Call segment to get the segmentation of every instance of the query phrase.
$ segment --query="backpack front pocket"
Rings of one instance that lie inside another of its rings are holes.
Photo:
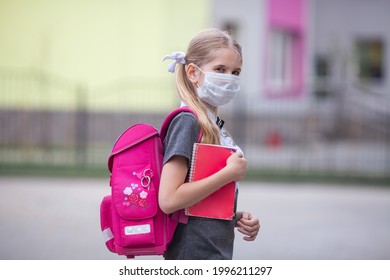
[[[132,246],[137,246],[152,245],[155,243],[154,230],[153,220],[151,217],[150,219],[138,220],[139,221],[129,220],[120,220],[121,233],[122,245],[123,247]]]
[[[130,170],[125,168],[121,168],[117,171],[130,174],[129,178],[125,181],[122,181],[121,184],[114,184],[112,187],[112,195],[114,204],[119,216],[123,219],[141,220],[142,219],[150,218],[156,215],[158,207],[157,196],[154,185],[155,184],[154,180],[153,171],[147,166],[141,166]]]

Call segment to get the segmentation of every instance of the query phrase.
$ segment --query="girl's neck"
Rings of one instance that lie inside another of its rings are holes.
[[[217,115],[218,109],[217,111],[217,107],[212,106],[206,103],[204,103],[207,109],[213,113],[215,115]]]

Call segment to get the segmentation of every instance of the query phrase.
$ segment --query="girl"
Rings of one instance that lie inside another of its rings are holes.
[[[175,59],[167,70],[174,72],[177,64],[176,82],[178,91],[183,106],[188,106],[195,113],[197,117],[190,113],[184,112],[175,117],[171,123],[165,141],[164,163],[161,176],[159,198],[159,205],[165,213],[171,213],[192,205],[201,200],[224,185],[233,181],[237,182],[243,179],[246,173],[246,161],[242,153],[222,126],[218,118],[219,127],[216,123],[217,107],[226,104],[233,99],[239,93],[239,77],[241,70],[242,60],[241,47],[230,35],[217,29],[208,29],[199,33],[191,40],[186,54],[182,53],[174,53],[163,59]],[[186,224],[179,223],[172,242],[165,255],[165,259],[232,259],[234,235],[234,227],[238,226],[238,231],[244,234],[244,239],[248,241],[254,241],[260,228],[259,220],[249,213],[244,212],[237,214],[233,221],[193,217],[189,217]],[[228,158],[226,167],[208,178],[194,182],[186,182],[193,146],[197,139],[200,131],[202,131],[202,143],[225,145],[235,147],[238,152],[233,154]]]

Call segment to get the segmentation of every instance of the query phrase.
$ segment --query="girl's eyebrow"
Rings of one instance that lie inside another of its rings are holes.
[[[225,68],[228,66],[220,64],[218,65],[214,65],[214,68]]]
[[[227,68],[227,66],[222,64],[218,64],[220,65],[216,65],[212,68]],[[234,69],[236,71],[238,71],[236,70],[241,71],[241,68],[239,67]]]

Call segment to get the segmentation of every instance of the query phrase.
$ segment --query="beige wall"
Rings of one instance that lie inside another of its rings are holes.
[[[209,22],[209,13],[208,0],[146,0],[140,1],[116,0],[0,0],[0,69],[15,69],[36,68],[85,85],[89,87],[100,87],[125,79],[167,80],[172,77],[166,70],[168,62],[162,62],[162,57],[166,54],[171,52],[185,49],[191,37],[199,30],[208,26]],[[0,88],[0,95],[6,94]]]

